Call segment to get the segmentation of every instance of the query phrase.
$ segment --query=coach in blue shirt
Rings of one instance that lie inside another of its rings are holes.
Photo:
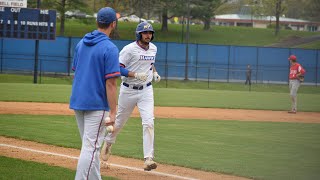
[[[70,109],[74,109],[82,143],[81,152],[77,167],[75,179],[101,179],[100,170],[100,162],[99,158],[101,145],[102,145],[105,132],[105,121],[106,117],[110,117],[111,124],[115,121],[117,96],[117,85],[116,80],[119,75],[120,77],[119,58],[119,50],[110,40],[109,35],[116,26],[116,12],[111,8],[107,7],[99,10],[97,17],[97,30],[86,34],[76,46],[74,56],[72,69],[75,71],[70,102]]]

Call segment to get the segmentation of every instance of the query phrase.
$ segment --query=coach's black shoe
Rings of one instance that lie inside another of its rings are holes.
[[[157,167],[156,161],[155,163],[151,157],[147,157],[149,158],[145,158],[144,166],[144,170],[146,171],[150,171],[150,170],[158,168]]]

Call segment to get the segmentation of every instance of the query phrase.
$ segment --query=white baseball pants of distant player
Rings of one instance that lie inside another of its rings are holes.
[[[90,179],[94,179],[101,180],[100,169],[100,152],[104,137],[105,133],[105,129],[104,118],[109,116],[109,112],[105,111],[83,111],[75,110],[75,113],[79,131],[82,142],[81,153],[78,162],[76,174],[75,179],[77,180]]]
[[[137,105],[142,120],[143,132],[143,144],[144,158],[150,157],[153,158],[154,156],[154,98],[152,85],[144,85],[142,90],[137,89],[133,89],[131,85],[128,87],[121,83],[118,104],[118,110],[114,127],[114,133],[108,133],[105,139],[106,143],[115,143],[116,137],[127,121],[136,105]]]
[[[297,110],[297,93],[301,83],[299,80],[295,79],[291,80],[290,79],[289,84],[290,93],[292,104],[292,110]]]

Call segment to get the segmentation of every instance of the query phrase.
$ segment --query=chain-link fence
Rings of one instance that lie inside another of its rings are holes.
[[[165,79],[205,81],[211,82],[215,81],[220,82],[245,82],[246,78],[246,68],[249,63],[251,66],[251,79],[253,83],[278,83],[283,84],[288,83],[289,63],[287,59],[290,54],[295,54],[299,57],[298,62],[302,64],[307,71],[305,78],[305,84],[318,85],[320,74],[319,70],[320,64],[319,50],[292,49],[280,48],[251,47],[233,46],[225,46],[194,44],[189,45],[190,51],[186,53],[186,44],[154,42],[158,46],[158,51],[155,64],[158,72]],[[58,37],[56,41],[40,41],[39,52],[38,71],[41,76],[45,75],[70,76],[72,72],[71,68],[74,48],[81,38],[72,38]],[[0,45],[0,73],[33,73],[35,65],[35,50],[34,41],[16,40],[8,40],[2,39]],[[131,41],[114,41],[120,50]],[[186,63],[187,56],[189,57]]]

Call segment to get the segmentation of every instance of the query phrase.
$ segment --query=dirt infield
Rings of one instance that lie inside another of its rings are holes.
[[[295,114],[289,114],[284,111],[268,111],[250,110],[228,109],[194,108],[172,107],[155,107],[155,116],[158,118],[196,119],[215,120],[229,120],[252,121],[294,122],[309,123],[320,123],[320,113],[302,112]],[[228,180],[235,179],[240,180],[245,178],[209,172],[200,171],[187,168],[160,164],[156,171],[146,172],[142,171],[143,161],[135,159],[124,158],[116,156],[112,156],[110,160],[109,165],[102,163],[101,171],[103,175],[113,176],[122,179],[183,179],[209,179]],[[50,165],[65,167],[72,169],[76,169],[77,158],[80,152],[76,149],[59,147],[37,143],[29,141],[19,140],[0,136],[0,155],[9,157],[18,158],[26,160],[46,163]],[[59,115],[74,115],[73,111],[69,110],[68,104],[50,103],[36,103],[14,102],[0,102],[0,114],[36,114]],[[139,114],[136,108],[131,117],[138,117]]]
[[[320,123],[320,113],[316,112],[299,112],[296,114],[290,114],[285,111],[275,111],[253,110],[231,109],[202,108],[181,107],[155,107],[155,118],[166,118],[189,119],[194,119],[217,120],[229,120],[252,121],[293,122],[310,123]],[[51,103],[39,103],[17,102],[0,102],[0,114],[36,114],[59,115],[74,115],[73,111],[69,109],[69,104]],[[132,113],[132,117],[138,117],[139,113],[137,109],[134,109],[134,112]]]

